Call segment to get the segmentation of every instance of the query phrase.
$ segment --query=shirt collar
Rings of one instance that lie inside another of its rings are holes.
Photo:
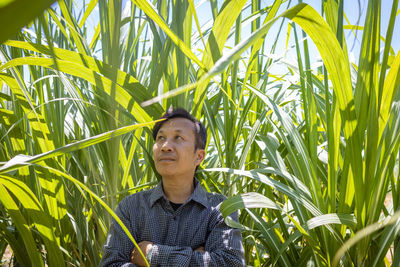
[[[156,201],[163,197],[165,198],[162,186],[162,182],[161,182],[157,184],[157,185],[153,190],[150,196],[150,206],[153,206]]]
[[[198,180],[195,177],[194,181],[195,185],[194,191],[190,197],[189,197],[188,201],[192,200],[197,202],[201,204],[205,207],[207,208],[208,206],[208,200],[207,195],[203,188],[201,186]]]
[[[207,202],[208,204],[206,192],[204,190],[201,186],[199,182],[195,177],[194,179],[194,191],[187,201],[186,202],[186,203],[192,200],[201,204],[205,207],[208,207]],[[162,186],[162,182],[160,182],[154,189],[151,194],[150,197],[150,205],[153,206],[155,202],[159,200],[161,198],[163,198],[167,200],[167,198],[164,193]]]

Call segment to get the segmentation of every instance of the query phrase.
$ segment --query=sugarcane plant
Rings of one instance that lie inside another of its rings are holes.
[[[118,202],[127,195],[156,186],[159,180],[152,158],[151,126],[170,106],[187,108],[208,128],[207,156],[195,175],[206,190],[225,194],[228,198],[220,207],[228,225],[242,229],[246,263],[252,266],[382,266],[400,265],[399,158],[400,134],[400,53],[391,47],[398,11],[398,0],[394,0],[389,8],[377,0],[368,0],[364,22],[353,25],[347,20],[343,0],[321,0],[320,10],[306,3],[291,1],[234,0],[201,2],[193,1],[101,0],[81,1],[60,0],[49,7],[52,1],[40,1],[41,5],[31,9],[26,7],[35,3],[22,3],[27,16],[9,16],[19,1],[13,1],[0,5],[0,17],[7,18],[14,28],[28,23],[27,18],[39,16],[18,32],[0,31],[0,68],[0,256],[7,248],[12,250],[12,262],[27,266],[98,265],[109,226]],[[348,57],[353,45],[348,43],[349,35],[360,41],[358,59],[354,62]],[[239,221],[230,221],[227,215],[239,212]],[[390,17],[382,17],[382,8],[391,9]],[[386,32],[381,33],[382,22],[388,23]],[[208,14],[210,21],[202,21],[204,14]]]

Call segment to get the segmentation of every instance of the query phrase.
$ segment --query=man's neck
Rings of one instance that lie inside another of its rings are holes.
[[[162,180],[163,188],[164,192],[169,201],[170,201],[174,203],[184,203],[190,196],[193,193],[194,189],[194,178],[190,179],[167,178],[163,178]]]

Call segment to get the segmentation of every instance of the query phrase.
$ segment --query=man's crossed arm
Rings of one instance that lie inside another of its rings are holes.
[[[149,259],[150,266],[244,266],[244,258],[240,230],[231,228],[225,224],[221,214],[213,223],[212,229],[209,234],[204,245],[194,249],[189,246],[171,246],[154,243],[148,240],[137,243],[145,256],[151,251],[151,255]],[[100,266],[146,266],[145,262],[143,258],[123,231],[121,227],[113,220],[113,221],[107,241],[104,247],[104,254]],[[125,212],[119,207],[117,213],[122,221],[129,226]],[[136,238],[135,233],[131,234]]]

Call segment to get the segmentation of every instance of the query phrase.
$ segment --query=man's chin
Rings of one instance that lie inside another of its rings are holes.
[[[176,175],[176,168],[170,167],[168,168],[158,168],[157,170],[159,174],[163,177],[169,177],[175,175]]]

